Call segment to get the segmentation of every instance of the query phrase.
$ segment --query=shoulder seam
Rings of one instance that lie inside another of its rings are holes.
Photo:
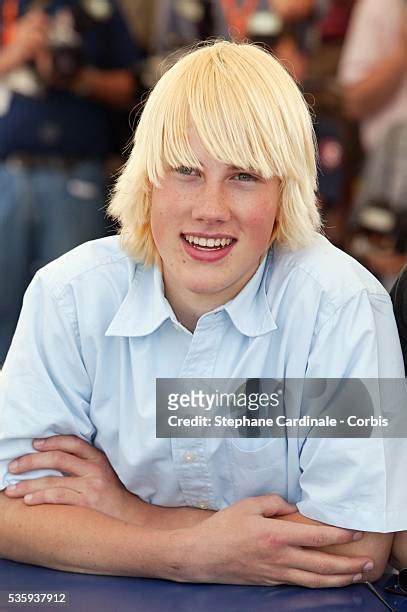
[[[348,299],[350,299],[360,291],[366,291],[370,295],[379,297],[380,296],[386,299],[389,295],[387,291],[383,288],[379,291],[377,287],[369,287],[359,279],[357,279],[359,282],[359,287],[355,289]],[[306,275],[322,290],[326,292],[329,288],[322,284],[318,277],[315,277],[311,271],[305,267],[304,267],[303,263],[296,261],[290,269],[300,271]],[[328,298],[330,304],[333,302],[332,298]],[[289,267],[286,262],[285,265],[286,269],[289,270]],[[347,301],[342,304],[347,304]]]
[[[57,280],[56,282],[51,285],[47,279],[46,275],[42,275],[40,270],[40,275],[42,279],[46,285],[48,290],[55,300],[59,300],[67,289],[70,283],[79,278],[83,275],[95,270],[98,268],[116,263],[124,259],[128,258],[125,254],[117,258],[112,258],[106,261],[101,262],[93,265],[71,276],[63,283]],[[137,267],[137,263],[135,261],[135,267]]]
[[[337,306],[333,312],[329,316],[326,320],[315,333],[315,338],[320,334],[323,329],[334,317],[339,311],[347,306],[351,300],[352,300],[357,296],[365,293],[369,296],[373,296],[379,298],[381,298],[383,302],[387,302],[390,300],[390,296],[382,293],[378,293],[370,292],[364,287],[359,289],[352,294],[345,302]]]

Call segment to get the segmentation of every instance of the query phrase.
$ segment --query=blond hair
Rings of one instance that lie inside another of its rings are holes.
[[[178,60],[161,78],[152,91],[145,105],[135,135],[133,149],[116,183],[108,212],[120,224],[122,245],[131,256],[147,265],[159,261],[150,226],[151,186],[159,187],[166,167],[190,166],[202,168],[188,141],[188,129],[193,125],[204,147],[213,158],[232,166],[255,171],[265,178],[278,177],[281,182],[281,198],[279,212],[270,242],[275,240],[291,249],[309,245],[320,228],[320,218],[315,195],[317,177],[314,134],[309,110],[297,85],[277,60],[264,50],[255,45],[217,41],[199,47]]]

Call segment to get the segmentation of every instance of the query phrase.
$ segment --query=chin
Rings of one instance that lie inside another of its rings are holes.
[[[208,275],[208,279],[203,275],[197,275],[189,279],[185,284],[185,286],[189,292],[204,295],[215,295],[221,293],[227,289],[229,285],[224,282],[216,282],[212,275]]]
[[[188,290],[192,293],[200,295],[215,295],[223,291],[226,288],[222,287],[213,286],[207,283],[199,282],[195,282],[188,285]]]

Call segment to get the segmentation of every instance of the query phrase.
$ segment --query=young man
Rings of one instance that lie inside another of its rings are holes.
[[[405,492],[397,471],[407,450],[401,440],[312,438],[230,439],[155,438],[155,378],[223,378],[404,377],[402,358],[389,297],[377,281],[356,262],[330,245],[319,233],[320,221],[315,199],[316,169],[312,127],[308,110],[294,81],[271,55],[253,46],[219,42],[198,49],[175,64],[161,79],[149,97],[137,129],[133,151],[118,183],[109,211],[121,223],[121,240],[114,237],[83,245],[40,271],[28,290],[17,331],[4,368],[1,397],[0,489],[0,556],[70,571],[169,578],[173,580],[257,584],[293,583],[308,586],[339,586],[381,575],[389,553],[393,531],[405,529]],[[48,438],[33,448],[33,438]]]

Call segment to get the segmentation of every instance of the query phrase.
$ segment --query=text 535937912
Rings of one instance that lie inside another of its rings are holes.
[[[69,601],[68,593],[64,592],[18,592],[0,591],[0,606],[6,604],[11,607],[12,605],[19,606],[21,605],[26,606],[31,604],[54,605],[66,605]]]

